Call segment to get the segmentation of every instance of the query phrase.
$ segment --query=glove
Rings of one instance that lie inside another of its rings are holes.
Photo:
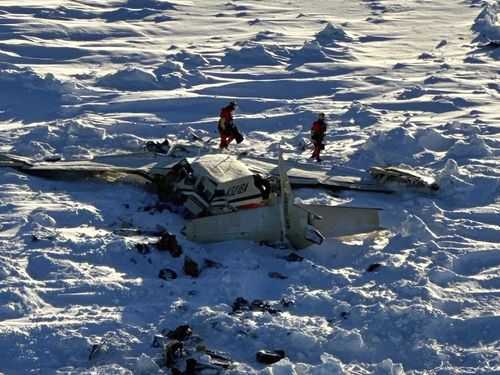
[[[226,128],[225,123],[225,122],[224,118],[220,118],[219,121],[218,126],[220,129],[224,129]]]

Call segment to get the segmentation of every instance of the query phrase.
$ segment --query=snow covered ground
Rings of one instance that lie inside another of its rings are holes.
[[[500,204],[499,200],[500,154],[500,1],[486,0],[334,0],[318,2],[293,0],[164,1],[160,0],[4,0],[0,1],[0,150],[41,160],[56,155],[68,160],[141,149],[148,140],[189,139],[190,130],[213,137],[220,108],[233,98],[240,105],[235,120],[247,140],[229,148],[256,156],[276,157],[282,140],[285,158],[309,164],[310,150],[302,153],[296,146],[320,111],[327,114],[329,125],[323,168],[368,169],[371,165],[404,164],[436,178],[442,188],[436,193],[404,190],[396,194],[342,193],[336,196],[309,188],[295,193],[309,203],[362,205],[381,208],[384,230],[372,236],[347,240],[333,239],[299,252],[300,258],[289,257],[291,249],[276,249],[244,241],[201,245],[188,241],[181,233],[184,222],[180,215],[157,208],[157,196],[136,185],[91,180],[63,181],[41,179],[5,168],[0,169],[0,370],[4,374],[161,374],[170,371],[155,364],[163,349],[152,345],[154,336],[187,324],[203,346],[222,353],[234,363],[225,374],[481,374],[500,373]],[[184,252],[179,258],[143,245],[158,242],[158,236],[128,236],[116,230],[126,226],[154,231],[162,227],[175,235]],[[256,361],[256,352],[262,350],[284,350],[286,358],[270,366]],[[186,256],[205,266],[198,277],[188,276],[183,269]],[[163,268],[177,273],[177,279],[157,277]],[[236,312],[240,300],[261,302]],[[92,344],[104,342],[101,350],[90,356]]]

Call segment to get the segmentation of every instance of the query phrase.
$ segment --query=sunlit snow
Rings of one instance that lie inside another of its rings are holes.
[[[313,204],[342,204],[381,208],[382,230],[368,236],[327,240],[300,252],[240,241],[203,245],[188,241],[183,234],[184,220],[180,213],[158,204],[158,197],[141,184],[93,179],[43,179],[0,167],[0,374],[168,374],[173,370],[163,365],[161,345],[153,345],[156,336],[188,324],[196,338],[176,365],[183,372],[189,355],[210,363],[207,348],[232,362],[228,369],[217,365],[201,373],[286,375],[355,374],[491,374],[500,372],[500,136],[500,2],[496,0],[433,1],[407,0],[300,1],[78,0],[1,0],[0,11],[0,151],[41,160],[59,158],[66,160],[89,159],[95,156],[144,150],[146,141],[191,140],[191,131],[212,138],[210,145],[218,147],[217,124],[220,109],[233,99],[239,102],[235,120],[246,141],[230,145],[230,153],[245,152],[248,157],[277,158],[280,142],[285,158],[307,168],[329,171],[367,171],[371,165],[403,165],[438,181],[441,190],[434,192],[402,187],[394,194],[297,189],[299,200]],[[311,125],[320,111],[326,114],[329,127],[321,166],[312,161],[307,143]],[[155,247],[161,230],[174,234],[183,252],[178,258]],[[256,361],[260,350],[284,351],[284,358],[272,365]],[[190,258],[201,267],[198,277],[189,276],[185,265]]]

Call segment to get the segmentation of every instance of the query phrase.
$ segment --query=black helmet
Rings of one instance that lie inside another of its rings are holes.
[[[322,120],[325,120],[326,117],[324,113],[322,111],[320,114],[319,112],[318,118]]]
[[[229,104],[229,106],[233,108],[234,109],[236,109],[238,106],[236,102],[235,101],[231,101]]]

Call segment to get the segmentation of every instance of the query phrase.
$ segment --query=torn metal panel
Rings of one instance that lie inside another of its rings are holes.
[[[318,229],[320,233],[326,237],[338,237],[371,232],[382,229],[380,226],[379,213],[382,209],[372,208],[365,208],[336,206],[314,205],[299,204],[297,205],[311,214],[311,219],[312,225]]]
[[[346,190],[353,190],[388,193],[393,192],[389,188],[380,184],[373,180],[367,180],[363,173],[359,172],[356,176],[353,170],[351,174],[340,174],[333,171],[327,171],[320,169],[315,169],[309,165],[284,161],[285,166],[289,169],[287,173],[290,183],[293,188],[312,188],[319,187],[335,191]],[[239,159],[246,164],[251,171],[279,178],[280,175],[277,163],[271,160],[263,160],[245,157]]]
[[[413,187],[419,187],[428,188],[433,191],[439,190],[439,186],[434,179],[423,175],[411,169],[407,168],[390,166],[382,167],[373,166],[369,168],[370,173],[374,176],[378,184],[383,185],[391,181],[394,181],[403,183]]]
[[[281,236],[281,220],[279,220],[279,207],[276,205],[270,205],[247,210],[242,210],[224,214],[193,219],[186,222],[186,235],[189,240],[200,242],[215,242],[233,240],[247,240],[259,242],[275,242],[280,240]]]

